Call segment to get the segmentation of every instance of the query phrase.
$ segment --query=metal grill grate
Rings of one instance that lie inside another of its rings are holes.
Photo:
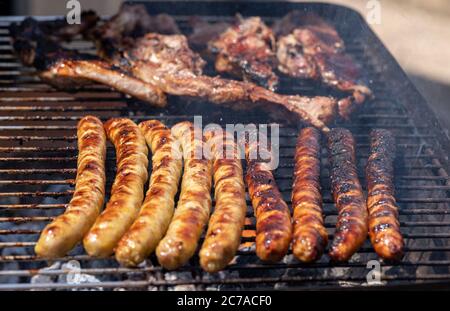
[[[368,241],[347,264],[331,264],[326,255],[317,263],[307,265],[299,263],[289,255],[279,264],[264,264],[257,259],[253,247],[255,222],[250,202],[241,247],[234,261],[225,271],[215,275],[204,274],[198,263],[198,258],[193,258],[188,265],[174,272],[169,272],[161,268],[154,257],[149,258],[145,264],[135,269],[119,267],[113,258],[95,259],[87,256],[79,245],[70,255],[50,263],[35,257],[33,249],[41,229],[56,215],[60,214],[72,196],[76,169],[76,122],[85,114],[95,114],[103,120],[116,116],[125,116],[137,121],[155,118],[169,125],[192,118],[193,114],[203,114],[204,122],[227,123],[266,123],[270,120],[259,112],[240,114],[224,109],[211,109],[207,104],[188,102],[184,99],[170,98],[170,107],[166,109],[155,109],[101,86],[93,86],[75,93],[57,91],[38,80],[31,69],[22,67],[13,54],[7,27],[11,21],[21,18],[2,18],[0,25],[0,289],[35,289],[114,288],[171,290],[176,289],[246,289],[321,288],[365,286],[368,260],[378,259]],[[395,133],[398,144],[395,179],[402,231],[406,239],[406,256],[400,264],[381,263],[383,285],[388,286],[450,282],[450,186],[447,171],[448,140],[435,125],[425,103],[395,62],[358,15],[341,7],[308,4],[286,5],[265,3],[257,6],[249,4],[232,6],[222,3],[193,3],[188,4],[151,3],[151,13],[162,11],[176,15],[181,29],[188,31],[186,11],[201,14],[219,14],[207,17],[212,20],[219,20],[237,11],[249,15],[265,15],[269,24],[272,19],[267,13],[280,16],[294,8],[310,8],[335,21],[336,26],[346,42],[348,51],[360,62],[371,80],[376,99],[370,102],[348,123],[336,123],[352,130],[357,140],[357,154],[361,182],[365,185],[363,170],[368,152],[368,131],[374,127],[387,128]],[[280,166],[275,173],[276,179],[286,201],[290,204],[294,147],[298,127],[280,124]],[[326,225],[332,238],[336,215],[329,188],[327,153],[325,148],[322,153],[322,182]],[[287,80],[283,80],[286,92],[309,95],[330,92],[310,83]],[[107,188],[109,189],[114,176],[115,159],[113,147],[108,145]],[[83,283],[73,282],[67,277],[75,271],[68,266],[74,264],[75,259],[80,265]],[[92,50],[92,45],[76,41],[71,46],[81,47],[87,51]]]

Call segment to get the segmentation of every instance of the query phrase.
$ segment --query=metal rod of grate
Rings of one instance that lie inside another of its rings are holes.
[[[249,201],[247,217],[239,252],[229,268],[213,276],[202,271],[196,257],[178,271],[172,272],[161,269],[153,255],[140,267],[132,269],[121,267],[111,258],[97,259],[87,256],[79,245],[70,255],[50,263],[34,256],[33,248],[41,229],[65,208],[72,195],[76,170],[76,122],[85,114],[94,114],[105,120],[114,116],[125,116],[137,121],[156,118],[170,125],[182,120],[191,119],[192,115],[182,101],[174,102],[169,110],[157,110],[101,86],[94,86],[76,93],[68,93],[55,90],[39,81],[29,68],[23,68],[13,54],[7,28],[9,21],[0,21],[0,290],[26,289],[118,289],[241,289],[324,288],[367,285],[368,261],[378,259],[368,241],[348,263],[334,264],[325,255],[319,262],[308,265],[298,263],[290,253],[282,262],[270,264],[259,262],[254,251],[255,222]],[[426,124],[417,125],[411,119],[401,93],[394,97],[373,57],[381,47],[367,46],[367,38],[346,38],[348,51],[362,64],[373,81],[371,86],[377,96],[354,116],[351,123],[335,123],[351,129],[357,140],[357,154],[360,177],[364,184],[363,168],[368,155],[368,131],[375,126],[392,130],[398,142],[395,180],[401,225],[406,242],[406,256],[399,264],[381,262],[383,287],[417,283],[450,282],[450,185],[446,167],[435,154],[439,139]],[[290,204],[293,156],[298,128],[288,124],[281,124],[280,141],[280,165],[275,174],[284,198]],[[331,198],[329,186],[327,152],[325,147],[322,152],[322,185],[326,226],[332,239],[337,214]],[[260,113],[243,117],[224,108],[219,119],[209,117],[211,110],[202,110],[204,118],[218,123],[267,122],[267,116]],[[311,95],[318,91],[318,86],[287,80],[290,92]],[[108,151],[108,187],[114,176],[114,151],[110,145]],[[68,275],[73,274],[73,262],[78,263],[82,281],[72,283]],[[186,16],[178,16],[177,20],[184,31],[189,31]],[[230,17],[207,16],[213,21]]]

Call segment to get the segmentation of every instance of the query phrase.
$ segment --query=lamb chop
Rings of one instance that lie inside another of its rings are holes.
[[[44,25],[43,29],[38,21],[32,18],[28,18],[19,24],[13,23],[10,28],[10,32],[13,39],[13,46],[19,58],[24,65],[28,66],[32,66],[36,68],[41,79],[58,88],[65,89],[75,89],[95,82],[107,85],[119,91],[148,102],[156,106],[161,107],[166,104],[166,97],[160,89],[148,83],[126,74],[118,68],[113,66],[93,55],[79,53],[75,51],[66,49],[60,46],[51,36],[47,36],[45,32],[48,31],[48,26]]]
[[[273,91],[277,88],[278,81],[278,77],[273,71],[275,60],[274,46],[275,40],[271,29],[265,25],[261,18],[257,17],[243,18],[238,16],[235,24],[227,28],[217,39],[210,42],[210,50],[217,55],[215,65],[216,70],[220,73],[228,73],[239,77],[243,77],[244,81],[253,82],[266,88]]]
[[[299,78],[320,79],[323,83],[341,91],[351,93],[352,95],[339,101],[339,113],[343,118],[348,118],[357,105],[362,103],[367,97],[371,97],[372,93],[362,80],[359,66],[345,51],[344,43],[334,28],[315,14],[296,11],[292,11],[274,25],[273,29],[278,39],[277,47],[278,69],[282,72],[292,77]]]

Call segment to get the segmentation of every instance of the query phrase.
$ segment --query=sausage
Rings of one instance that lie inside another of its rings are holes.
[[[137,216],[144,196],[144,184],[148,177],[147,167],[148,165],[148,160],[147,156],[148,152],[144,137],[136,124],[129,119],[121,118],[115,118],[107,121],[104,126],[108,137],[113,143],[116,149],[117,169],[115,180],[112,186],[110,199],[105,209],[97,219],[95,223],[83,240],[85,249],[90,256],[106,257],[112,254],[119,240],[131,225]]]
[[[245,187],[239,148],[234,141],[234,137],[229,133],[210,131],[205,134],[207,140],[207,144],[211,147],[211,153],[213,160],[213,168],[215,192],[215,209],[210,220],[204,242],[199,253],[201,266],[204,270],[211,273],[221,270],[233,259],[240,244],[240,239],[245,220],[246,211],[247,207],[245,193]]]
[[[328,242],[328,234],[324,224],[322,212],[322,200],[320,182],[320,132],[314,128],[310,127],[301,130],[296,143],[295,159],[294,178],[292,194],[292,206],[294,211],[293,218],[293,243],[292,247],[295,257],[303,262],[313,262],[321,257]]]
[[[373,246],[377,254],[384,259],[391,260],[400,260],[403,256],[404,243],[400,228],[398,217],[398,210],[394,195],[393,170],[393,164],[395,157],[395,139],[390,131],[381,129],[371,130],[370,139],[371,152],[366,167],[366,178],[368,186],[368,194],[367,203],[369,215],[369,235]]]
[[[256,154],[257,147],[260,154],[269,152],[268,151],[256,142],[247,142],[245,145],[245,150],[247,161],[247,165],[246,180],[256,219],[256,253],[259,258],[264,261],[276,262],[282,259],[288,251],[292,236],[292,228],[290,211],[286,203],[282,197],[268,163],[255,159],[249,158],[252,153]]]
[[[342,128],[335,128],[330,131],[328,138],[328,144],[330,156],[331,174],[331,188],[333,196],[338,212],[335,235],[331,245],[329,255],[332,260],[337,261],[346,261],[359,249],[366,239],[368,231],[368,214],[362,190],[357,173],[355,153],[355,141],[350,131]]]
[[[35,247],[35,251],[38,256],[46,258],[53,258],[62,257],[74,247],[80,241],[90,228],[99,214],[103,206],[105,193],[105,169],[106,137],[102,122],[97,118],[93,116],[85,116],[79,121],[77,126],[78,148],[77,173],[74,194],[64,213],[56,218],[44,228]]]
[[[201,133],[201,129],[194,130],[194,125],[190,122],[182,122],[175,125],[172,129],[172,134],[180,141],[184,160],[184,171],[182,179],[181,191],[178,204],[173,217],[166,234],[157,247],[156,254],[159,262],[164,268],[172,270],[177,268],[183,265],[193,256],[198,244],[200,237],[209,218],[211,205],[212,161],[205,158],[202,154],[204,139]],[[196,135],[197,131],[201,135]]]
[[[164,235],[168,227],[174,211],[174,198],[177,192],[182,169],[182,159],[181,150],[171,133],[170,129],[160,122],[156,120],[151,120],[140,123],[139,127],[144,135],[148,145],[152,152],[152,172],[149,187],[145,199],[138,217],[130,228],[120,241],[115,252],[115,257],[122,265],[129,266],[136,266],[152,253]]]

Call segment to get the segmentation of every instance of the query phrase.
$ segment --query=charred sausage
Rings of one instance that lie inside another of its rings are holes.
[[[404,241],[400,229],[400,225],[398,219],[398,210],[394,195],[393,170],[393,162],[395,158],[395,139],[391,132],[381,129],[376,129],[371,131],[370,136],[371,141],[370,143],[371,151],[366,168],[366,178],[368,185],[368,194],[367,203],[369,215],[369,235],[373,246],[378,255],[384,259],[391,260],[400,260],[403,256]]]
[[[261,260],[275,262],[281,260],[286,254],[289,248],[292,236],[292,228],[290,211],[277,186],[269,164],[262,160],[250,158],[252,154],[256,155],[259,148],[259,154],[269,152],[263,146],[255,141],[248,141],[245,145],[245,150],[247,161],[247,165],[246,180],[256,219],[256,254]]]
[[[74,194],[64,213],[56,218],[49,224],[43,230],[35,247],[35,251],[38,256],[46,258],[54,258],[63,256],[68,252],[79,242],[88,231],[95,221],[101,210],[104,202],[105,190],[105,169],[106,137],[102,122],[97,118],[93,116],[85,116],[79,122],[77,127],[78,147],[77,173]]]
[[[296,143],[295,159],[294,178],[292,194],[293,220],[294,225],[293,230],[293,252],[296,258],[303,262],[311,262],[320,258],[328,242],[328,234],[324,224],[322,212],[322,200],[320,184],[320,132],[314,128],[309,127],[301,130]]]
[[[144,185],[148,177],[147,167],[148,163],[147,155],[148,151],[145,141],[145,139],[137,125],[129,119],[121,118],[116,118],[108,120],[104,125],[108,137],[113,143],[116,149],[117,173],[111,191],[111,197],[104,210],[88,233],[84,239],[84,246],[88,254],[92,256],[106,257],[112,254],[118,242],[136,218],[140,209],[144,195]]]
[[[331,245],[329,255],[332,260],[337,261],[346,261],[357,251],[364,242],[367,236],[368,226],[368,216],[367,209],[362,190],[357,173],[355,153],[355,141],[350,131],[342,128],[335,128],[330,131],[328,138],[328,142],[331,170],[331,188],[333,196],[338,212],[335,235]]]

